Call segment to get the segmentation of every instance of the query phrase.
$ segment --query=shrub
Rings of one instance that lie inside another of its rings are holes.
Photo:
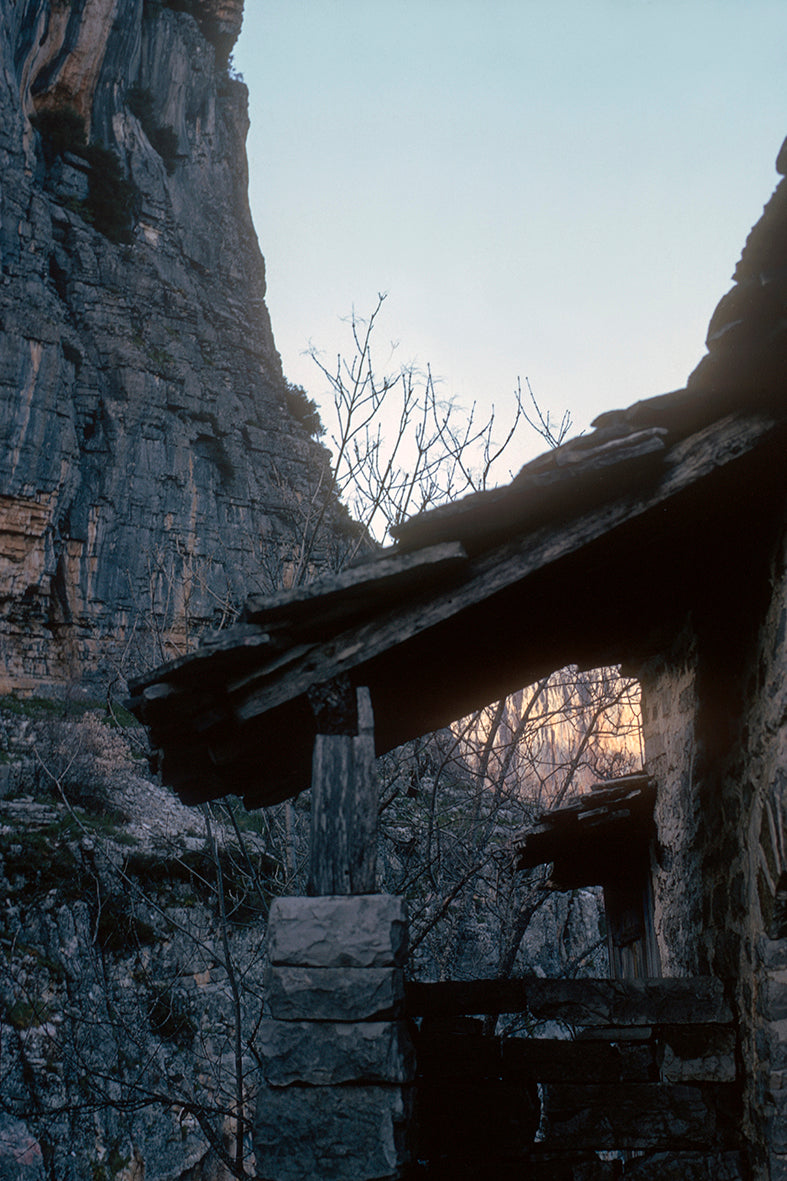
[[[288,382],[284,390],[285,404],[290,414],[305,427],[309,434],[315,437],[320,437],[325,433],[317,405],[314,400],[309,397],[303,388]]]
[[[190,1049],[197,1031],[197,1027],[183,999],[176,995],[170,988],[153,988],[148,1001],[148,1015],[152,1032],[157,1036],[184,1049]]]
[[[87,203],[95,228],[110,240],[120,243],[128,243],[131,239],[131,232],[134,222],[138,197],[136,186],[124,177],[119,159],[114,152],[98,144],[91,144],[83,152],[91,167],[89,178],[89,190]]]
[[[174,11],[186,13],[196,18],[199,13],[199,5],[198,0],[164,0],[164,6]]]
[[[46,1023],[51,1018],[51,1006],[41,998],[17,998],[7,1011],[6,1018],[9,1024],[18,1031],[23,1031]]]
[[[147,133],[151,145],[161,158],[169,175],[174,172],[178,155],[178,137],[173,127],[166,125],[155,125]]]
[[[124,815],[119,805],[119,786],[130,765],[129,745],[122,733],[103,724],[95,714],[89,713],[79,720],[52,718],[38,722],[34,727],[36,760],[35,786],[37,795],[56,800],[60,799],[59,788],[63,791],[69,803],[97,815],[120,822]]]
[[[0,712],[33,719],[54,718],[62,718],[68,716],[80,716],[87,708],[76,702],[67,699],[59,700],[35,696],[18,698],[14,693],[0,698]]]
[[[126,955],[138,950],[142,946],[155,944],[158,937],[154,928],[136,913],[128,897],[124,895],[113,895],[102,900],[96,926],[96,938],[104,951],[118,955]]]
[[[127,104],[130,111],[139,121],[144,129],[155,122],[152,94],[149,89],[135,85],[128,90],[127,97]]]

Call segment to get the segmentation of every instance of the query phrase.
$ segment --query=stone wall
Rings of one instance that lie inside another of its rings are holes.
[[[658,835],[654,861],[656,920],[665,975],[686,975],[708,972],[735,981],[744,1068],[744,1121],[757,1178],[787,1177],[787,898],[787,833],[785,829],[787,786],[787,562],[784,530],[778,500],[774,510],[749,522],[755,537],[748,545],[731,536],[727,579],[710,578],[706,596],[672,652],[646,664],[642,671],[645,748],[648,765],[660,784],[656,812]]]
[[[723,785],[726,797],[738,802],[742,850],[733,888],[739,875],[745,895],[745,919],[740,926],[739,969],[739,999],[745,1031],[744,1054],[749,1065],[747,1094],[751,1136],[765,1147],[760,1168],[773,1181],[787,1177],[787,928],[784,906],[787,878],[787,637],[787,544],[782,533],[771,570],[772,598],[759,631],[757,647],[746,680],[747,708],[742,720],[740,757],[730,763]],[[733,908],[737,900],[735,888],[730,892]],[[735,922],[735,910],[728,921]]]

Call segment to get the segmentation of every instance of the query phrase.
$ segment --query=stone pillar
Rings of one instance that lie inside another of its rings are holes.
[[[259,1036],[262,1069],[254,1136],[258,1177],[267,1181],[366,1181],[399,1177],[408,1160],[406,1134],[410,1113],[415,1062],[408,1026],[402,1018],[403,964],[408,937],[404,900],[383,894],[281,898],[273,902],[269,917],[266,1010]]]

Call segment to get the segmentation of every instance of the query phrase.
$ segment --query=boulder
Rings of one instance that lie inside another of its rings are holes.
[[[287,1088],[261,1087],[258,1097],[254,1136],[257,1175],[276,1181],[303,1181],[307,1178],[323,1181],[377,1181],[398,1176],[407,1156],[404,1131],[409,1114],[410,1096],[399,1088],[369,1086],[301,1087],[296,1085]]]

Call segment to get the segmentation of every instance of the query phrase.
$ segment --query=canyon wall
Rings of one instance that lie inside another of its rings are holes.
[[[300,421],[281,371],[265,303],[265,271],[247,201],[247,91],[227,60],[241,25],[243,0],[0,0],[0,692],[30,692],[54,685],[120,686],[128,673],[179,655],[203,626],[221,623],[246,592],[287,583],[324,475],[327,455]]]

